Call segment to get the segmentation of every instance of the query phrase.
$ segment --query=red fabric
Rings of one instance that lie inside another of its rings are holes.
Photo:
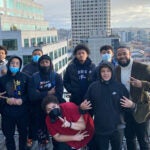
[[[89,114],[84,114],[86,115],[83,115],[85,121],[86,127],[86,129],[82,132],[87,131],[88,131],[89,136],[85,137],[82,141],[74,141],[66,142],[68,145],[77,149],[85,146],[91,139],[93,135],[94,131],[94,125],[93,120],[90,116]],[[79,112],[79,110],[78,106],[73,103],[69,102],[65,103],[60,104],[61,109],[63,117],[63,118],[66,117],[67,121],[73,122],[77,122],[79,119],[81,115]],[[51,123],[49,116],[47,116],[46,119],[46,123],[48,130],[52,136],[53,136],[58,133],[60,134],[69,135],[74,135],[80,131],[78,131],[68,128],[65,128],[61,127],[62,123],[58,118],[55,123]]]

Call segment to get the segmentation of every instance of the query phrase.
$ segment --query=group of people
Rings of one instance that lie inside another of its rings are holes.
[[[0,46],[0,111],[2,118],[2,130],[5,137],[7,150],[16,150],[16,147],[14,137],[16,126],[19,133],[19,150],[25,150],[30,147],[31,149],[36,141],[39,145],[39,146],[48,144],[50,134],[52,136],[53,148],[55,150],[77,150],[86,146],[87,146],[89,150],[108,150],[110,143],[112,150],[121,150],[124,136],[125,136],[127,148],[129,150],[136,150],[136,138],[141,150],[150,150],[150,144],[148,134],[148,130],[150,114],[150,98],[149,94],[150,88],[150,66],[134,61],[131,56],[130,48],[125,46],[118,47],[116,51],[116,58],[114,58],[114,53],[113,48],[109,45],[105,45],[100,48],[100,63],[96,66],[92,62],[89,56],[90,52],[89,48],[83,44],[79,44],[74,49],[73,53],[74,57],[72,61],[68,66],[64,74],[63,79],[58,73],[54,71],[52,60],[48,55],[44,55],[41,49],[35,49],[32,53],[32,61],[22,68],[22,61],[20,57],[16,56],[11,56],[7,62],[6,59],[7,51],[5,47]],[[63,86],[70,94],[70,102],[66,102],[63,98]]]

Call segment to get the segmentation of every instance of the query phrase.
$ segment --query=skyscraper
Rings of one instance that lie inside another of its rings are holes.
[[[72,33],[73,47],[74,47],[84,39],[84,40],[90,37],[97,36],[102,37],[106,37],[110,35],[111,33],[111,27],[110,20],[111,22],[110,15],[111,13],[110,0],[71,0],[71,8],[72,26]]]

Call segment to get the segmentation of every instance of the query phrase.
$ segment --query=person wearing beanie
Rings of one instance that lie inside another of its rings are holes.
[[[109,143],[110,143],[113,150],[121,150],[122,146],[125,124],[123,120],[123,112],[126,111],[133,111],[129,109],[124,110],[124,109],[121,105],[121,100],[127,99],[129,96],[129,94],[127,90],[124,85],[116,81],[114,77],[114,71],[112,64],[108,62],[103,62],[99,67],[99,73],[100,79],[92,83],[89,87],[85,97],[85,101],[79,107],[83,110],[92,108],[92,110],[94,117],[95,133],[94,140],[96,148],[94,149],[99,150],[108,150],[109,148]],[[130,103],[130,100],[127,100],[127,103]],[[128,107],[132,107],[132,104],[131,106]]]
[[[38,65],[38,61],[41,56],[43,55],[43,51],[40,49],[34,49],[32,53],[32,61],[28,64],[23,67],[22,72],[23,72],[30,76],[31,77],[34,73],[39,71]]]
[[[14,150],[18,149],[15,144],[14,136],[16,127],[16,125],[19,133],[19,149],[20,150],[26,150],[27,130],[27,126],[28,108],[28,97],[27,93],[29,78],[27,75],[21,72],[20,71],[22,65],[22,61],[20,57],[16,56],[12,56],[9,60],[7,66],[7,74],[1,77],[0,80],[0,92],[4,94],[2,95],[1,93],[0,99],[0,103],[1,101],[3,107],[2,108],[1,112],[2,118],[2,131],[6,139],[6,146],[7,150]]]
[[[92,73],[95,67],[95,63],[94,65],[89,57],[90,52],[89,48],[85,45],[84,44],[80,44],[76,46],[73,53],[74,54],[74,58],[72,62],[68,66],[64,75],[63,81],[65,89],[71,94],[70,101],[76,103],[74,104],[80,105],[80,104],[83,100],[83,98],[86,92],[88,87],[93,80],[92,77]]]
[[[48,136],[46,128],[45,119],[45,114],[43,110],[41,108],[41,104],[44,97],[48,95],[55,95],[58,99],[60,103],[64,102],[63,97],[62,99],[63,90],[63,86],[62,79],[60,75],[54,71],[53,66],[51,59],[48,55],[43,55],[39,58],[38,62],[39,72],[38,72],[34,74],[33,75],[29,84],[29,94],[30,100],[32,104],[33,108],[32,107],[33,115],[33,119],[34,125],[33,123],[34,129],[34,137],[32,137],[33,142],[34,141],[37,141],[41,143],[46,144],[47,139],[48,141]]]

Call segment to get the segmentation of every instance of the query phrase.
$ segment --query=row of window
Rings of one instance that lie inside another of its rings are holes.
[[[2,28],[2,30],[6,31],[15,30],[46,30],[49,28],[46,26],[37,25],[25,24],[19,24],[21,23],[15,24],[9,23],[5,23]]]
[[[28,39],[24,39],[24,47],[39,46],[42,44],[44,44],[48,43],[49,44],[58,42],[58,40],[57,36],[49,36],[47,37],[40,37]]]
[[[67,53],[67,48],[65,47],[63,47],[57,50],[55,50],[49,53],[49,57],[50,56],[52,60],[57,59],[57,58],[62,56]]]
[[[63,67],[68,63],[68,61],[67,56],[66,58],[60,61],[54,65],[55,72],[56,71],[57,71]]]
[[[66,56],[65,58],[59,61],[59,62],[54,65],[55,72],[56,71],[57,71],[63,67],[68,63],[68,60]],[[25,65],[31,62],[32,56],[30,55],[24,55],[23,58],[23,65]]]
[[[42,37],[44,38],[39,37],[36,39],[37,38],[32,38],[31,41],[31,46],[36,46],[36,44],[41,45],[39,44],[48,43],[53,43],[57,42],[57,37]],[[6,48],[7,47],[8,50],[18,50],[18,46],[17,39],[3,39],[2,42],[2,46],[3,44]],[[29,47],[29,39],[24,39],[24,47]],[[62,53],[64,53],[63,51]]]
[[[30,13],[42,15],[43,17],[43,9],[42,9],[38,7],[31,6],[23,3],[24,2],[18,2],[20,1],[16,2],[15,0],[6,0],[6,7],[12,9],[19,10],[23,11],[22,10]],[[3,2],[0,3],[3,4]]]

